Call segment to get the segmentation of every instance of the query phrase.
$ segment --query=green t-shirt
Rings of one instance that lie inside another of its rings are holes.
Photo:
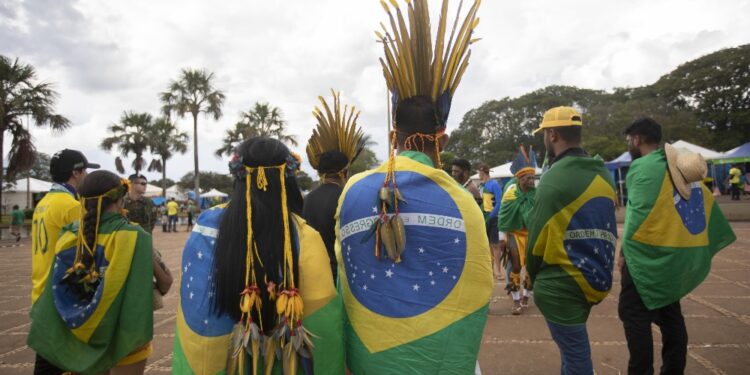
[[[25,217],[24,213],[22,210],[18,209],[17,210],[13,210],[11,214],[12,222],[11,220],[11,225],[22,225],[24,221]]]

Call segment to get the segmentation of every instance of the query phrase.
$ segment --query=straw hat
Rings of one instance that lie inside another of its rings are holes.
[[[699,154],[688,152],[683,153],[679,151],[670,144],[666,143],[664,147],[669,171],[674,185],[681,197],[686,200],[690,199],[692,189],[690,185],[695,182],[702,181],[707,174],[707,165],[703,157]]]

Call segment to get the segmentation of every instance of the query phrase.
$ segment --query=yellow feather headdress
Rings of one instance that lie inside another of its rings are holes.
[[[364,148],[364,134],[361,128],[357,128],[357,120],[360,112],[353,106],[344,105],[342,110],[341,106],[340,93],[332,89],[333,101],[333,110],[322,96],[318,97],[321,107],[315,106],[313,114],[318,123],[309,140],[306,149],[309,162],[314,169],[318,170],[321,155],[327,152],[336,151],[345,155],[350,165]]]
[[[428,96],[435,102],[442,128],[446,124],[452,97],[467,67],[471,53],[468,47],[479,39],[472,39],[473,32],[480,20],[476,16],[481,0],[474,0],[459,29],[458,26],[463,0],[459,4],[458,10],[450,36],[446,42],[445,38],[448,7],[448,0],[443,0],[434,48],[431,39],[431,27],[427,0],[407,0],[406,18],[395,0],[390,0],[390,7],[385,1],[381,0],[381,4],[389,16],[390,30],[381,22],[382,32],[376,30],[376,35],[384,47],[385,59],[380,59],[388,89],[393,95],[393,114],[396,109],[399,101],[416,96]]]

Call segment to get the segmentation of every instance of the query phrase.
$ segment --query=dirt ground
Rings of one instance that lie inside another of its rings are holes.
[[[714,257],[712,272],[699,288],[683,299],[682,306],[689,332],[687,374],[746,374],[750,365],[750,222],[733,222],[738,241]],[[538,310],[533,304],[519,316],[510,315],[511,303],[498,283],[490,308],[490,314],[482,340],[479,360],[483,374],[559,374],[559,353]],[[0,334],[0,374],[31,374],[33,369],[34,353],[25,344],[29,328],[30,288],[30,241],[24,238],[20,243],[0,240]],[[155,245],[162,253],[166,262],[176,275],[175,286],[165,298],[165,308],[155,312],[154,351],[145,371],[152,374],[171,372],[172,347],[182,246],[188,236],[182,226],[179,233],[162,233],[158,227],[154,236]],[[621,323],[617,316],[617,297],[619,293],[619,274],[615,273],[615,289],[605,301],[593,309],[588,324],[596,374],[615,374],[626,373],[628,353]],[[661,347],[658,329],[654,328],[654,338],[657,357]],[[654,362],[659,366],[659,357]]]

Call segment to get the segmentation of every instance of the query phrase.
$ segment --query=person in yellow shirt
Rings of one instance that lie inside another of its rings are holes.
[[[54,258],[56,244],[62,227],[79,219],[81,215],[81,207],[77,199],[77,189],[82,183],[87,175],[87,169],[95,169],[101,167],[97,164],[89,163],[85,156],[78,150],[64,149],[54,154],[50,161],[50,172],[54,183],[49,191],[37,205],[33,213],[31,230],[32,244],[32,305],[36,302],[44,289]],[[54,366],[37,354],[35,362],[35,373],[46,373],[57,370]]]
[[[173,232],[177,232],[176,228],[177,222],[177,216],[179,208],[178,204],[174,198],[170,198],[170,199],[166,206],[167,208],[168,221],[168,225],[167,232],[171,231]]]
[[[729,171],[729,179],[731,195],[731,200],[740,200],[740,180],[742,172],[735,163]]]

